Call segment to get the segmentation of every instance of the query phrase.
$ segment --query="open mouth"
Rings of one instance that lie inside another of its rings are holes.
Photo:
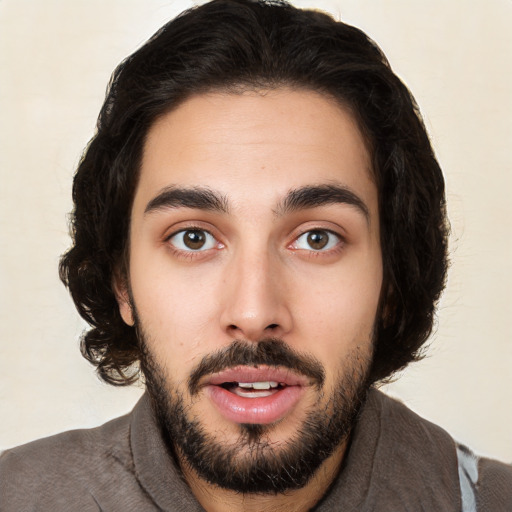
[[[261,381],[259,382],[228,382],[221,384],[221,387],[241,397],[252,398],[257,398],[271,396],[286,387],[286,384],[273,381]]]
[[[203,385],[207,395],[219,411],[226,419],[238,423],[268,424],[281,420],[294,409],[310,382],[307,378],[294,373],[290,370],[282,368],[258,367],[245,367],[244,366],[229,369],[210,376]]]

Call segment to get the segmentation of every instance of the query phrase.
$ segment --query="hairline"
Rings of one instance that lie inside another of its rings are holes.
[[[374,144],[367,132],[357,109],[341,95],[337,95],[323,87],[315,87],[314,84],[285,79],[273,80],[262,77],[256,77],[252,80],[226,80],[226,83],[221,83],[199,86],[194,90],[183,95],[154,116],[148,126],[144,128],[145,132],[140,143],[140,153],[133,170],[135,174],[132,194],[128,211],[128,219],[126,235],[120,263],[116,264],[119,274],[128,280],[129,272],[131,236],[130,237],[134,201],[137,191],[142,170],[142,164],[149,134],[159,120],[177,109],[191,99],[209,95],[242,95],[246,93],[254,93],[264,95],[273,91],[286,90],[297,92],[307,92],[315,94],[329,101],[342,112],[349,115],[355,122],[360,134],[369,159],[368,177],[377,187],[378,213],[378,225],[382,228],[380,210],[381,197],[379,183],[380,181],[374,165]]]

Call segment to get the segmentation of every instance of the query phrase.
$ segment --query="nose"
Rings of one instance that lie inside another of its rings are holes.
[[[257,254],[241,254],[229,263],[226,269],[225,287],[223,291],[223,310],[221,316],[222,327],[229,336],[233,338],[257,342],[263,338],[274,337],[282,337],[292,329],[293,322],[289,304],[290,299],[285,282],[286,280],[281,263],[267,251],[262,251]]]

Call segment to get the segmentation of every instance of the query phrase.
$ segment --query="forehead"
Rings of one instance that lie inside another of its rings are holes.
[[[144,147],[140,178],[134,202],[134,211],[141,210],[160,191],[171,186],[208,187],[220,191],[237,205],[247,207],[253,204],[274,203],[289,190],[307,185],[336,184],[349,188],[369,204],[370,211],[376,206],[377,198],[367,146],[355,119],[349,110],[328,97],[312,91],[278,89],[270,91],[250,91],[238,94],[216,92],[194,96],[157,120],[148,133]]]

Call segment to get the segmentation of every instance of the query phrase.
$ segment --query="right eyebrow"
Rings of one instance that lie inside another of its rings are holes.
[[[144,215],[163,210],[181,207],[225,213],[229,211],[227,198],[221,194],[207,187],[184,187],[170,186],[163,189],[152,199],[148,203],[144,211]]]

